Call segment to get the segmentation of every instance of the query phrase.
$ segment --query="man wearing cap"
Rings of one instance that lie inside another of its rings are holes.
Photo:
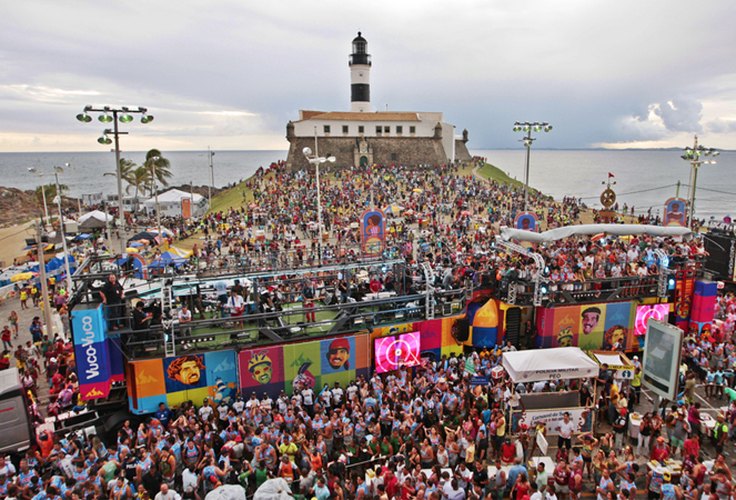
[[[727,423],[725,421],[725,415],[720,411],[717,415],[717,421],[715,426],[713,429],[713,436],[715,449],[718,454],[722,454],[724,446],[726,442],[728,435],[729,428]]]
[[[663,436],[659,436],[656,440],[654,445],[652,448],[650,458],[655,461],[659,462],[663,462],[668,459],[670,455],[670,451],[667,445]]]

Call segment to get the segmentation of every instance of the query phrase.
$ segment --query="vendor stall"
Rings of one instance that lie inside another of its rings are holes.
[[[503,354],[502,365],[515,385],[521,383],[589,378],[596,378],[599,372],[598,364],[577,347],[563,347],[546,349],[509,352]],[[594,415],[591,407],[580,405],[579,391],[557,391],[553,392],[540,392],[520,395],[520,404],[517,410],[511,410],[511,432],[517,432],[522,425],[532,428],[544,423],[548,435],[557,434],[565,413],[569,413],[571,420],[576,423],[578,432],[588,432],[592,430]]]

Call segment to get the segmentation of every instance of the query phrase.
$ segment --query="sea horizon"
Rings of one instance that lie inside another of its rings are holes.
[[[592,148],[578,149],[532,148],[530,160],[530,186],[560,200],[566,196],[580,198],[591,207],[600,208],[599,197],[610,171],[621,208],[635,206],[638,212],[660,213],[665,201],[677,194],[676,183],[681,182],[679,197],[687,198],[691,164],[681,158],[681,150],[676,148],[636,148],[626,149]],[[0,186],[34,190],[40,184],[53,182],[52,166],[71,164],[60,177],[60,182],[68,187],[66,194],[77,197],[83,194],[113,193],[117,191],[115,175],[114,155],[109,151],[81,151],[77,152],[0,153]],[[736,170],[736,152],[722,149],[716,164],[700,167],[697,186],[696,217],[707,218],[736,214],[736,179],[723,173]],[[214,150],[214,186],[220,188],[251,177],[260,167],[267,168],[271,163],[287,159],[285,150]],[[164,156],[170,160],[172,175],[169,185],[211,185],[208,149],[196,150],[163,151]],[[473,149],[471,155],[485,157],[487,161],[518,180],[524,180],[526,150],[522,148]],[[146,151],[124,151],[121,156],[138,164],[144,161]],[[46,174],[43,178],[28,172],[29,166]]]

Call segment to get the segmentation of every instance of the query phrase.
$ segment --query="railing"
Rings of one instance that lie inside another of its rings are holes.
[[[613,301],[658,296],[659,286],[659,277],[655,276],[610,278],[570,282],[552,282],[545,280],[541,281],[542,300],[543,304],[576,304]],[[533,306],[534,294],[534,280],[516,280],[507,282],[502,281],[498,291],[498,296],[501,300],[518,305]]]
[[[204,304],[213,318],[194,320],[183,325],[162,317],[160,324],[141,330],[133,330],[132,318],[117,308],[107,306],[108,320],[111,324],[115,319],[122,326],[119,330],[111,333],[120,335],[124,355],[130,360],[164,356],[166,341],[173,342],[177,354],[185,352],[199,352],[227,346],[243,348],[297,340],[306,340],[371,330],[378,327],[425,319],[426,296],[423,292],[418,294],[379,298],[374,294],[369,294],[361,301],[304,308],[301,304],[288,304],[280,311],[263,313],[250,311],[240,316],[230,316],[221,312],[215,304]],[[446,317],[463,313],[465,305],[465,290],[434,290],[435,317]],[[315,316],[314,321],[306,321],[307,314]]]

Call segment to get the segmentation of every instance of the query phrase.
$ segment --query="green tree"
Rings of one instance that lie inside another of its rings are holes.
[[[172,177],[170,161],[164,157],[160,151],[156,149],[151,149],[146,154],[146,158],[144,166],[151,176],[150,181],[152,184],[154,180],[163,186],[168,186],[168,180]],[[153,188],[150,192],[153,193]]]

